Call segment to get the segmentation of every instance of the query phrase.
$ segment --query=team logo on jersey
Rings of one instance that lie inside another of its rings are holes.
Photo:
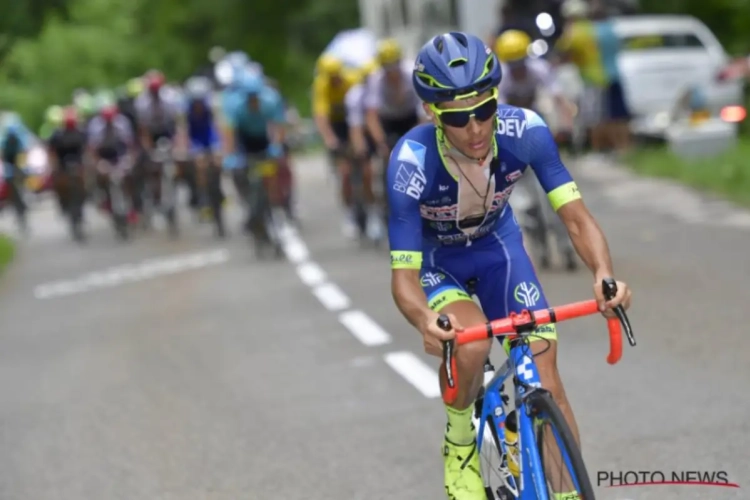
[[[522,304],[526,307],[531,307],[536,305],[541,296],[539,289],[533,282],[521,282],[514,288],[514,297],[516,301]]]
[[[424,172],[420,168],[400,163],[395,176],[393,187],[395,191],[403,193],[417,200],[420,198],[425,187],[426,179]]]
[[[522,177],[523,173],[522,171],[514,171],[504,177],[505,178],[507,182],[512,183]]]
[[[515,118],[506,118],[498,120],[498,128],[497,130],[498,134],[512,137],[521,138],[527,128],[527,124],[526,120]]]
[[[436,286],[442,282],[445,278],[444,274],[440,273],[426,272],[420,280],[420,284],[424,287],[432,286]]]
[[[420,143],[410,140],[405,140],[399,151],[397,159],[403,162],[418,166],[421,170],[424,168],[426,153],[426,147]]]

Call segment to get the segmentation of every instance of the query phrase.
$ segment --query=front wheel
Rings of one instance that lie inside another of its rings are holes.
[[[549,392],[545,391],[537,391],[531,395],[527,404],[531,411],[537,448],[542,465],[550,499],[555,498],[555,494],[569,494],[564,498],[592,500],[596,498],[580,450],[568,425],[562,413]]]

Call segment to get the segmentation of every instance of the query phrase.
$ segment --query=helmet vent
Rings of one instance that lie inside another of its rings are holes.
[[[456,58],[458,59],[451,60],[448,64],[448,66],[452,68],[459,67],[464,65],[468,62],[466,58]]]

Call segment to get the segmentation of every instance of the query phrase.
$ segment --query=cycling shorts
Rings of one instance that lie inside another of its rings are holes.
[[[209,141],[201,140],[197,140],[194,138],[190,138],[190,154],[194,156],[194,155],[205,154],[211,154],[214,152],[219,150],[220,146],[220,142],[217,138],[213,138]]]
[[[350,143],[349,126],[345,119],[342,121],[332,121],[331,126],[335,135],[339,141],[342,147],[346,148]],[[367,144],[367,152],[368,158],[372,158],[375,154],[377,150],[374,141],[369,133],[365,132],[365,136]]]
[[[239,150],[245,154],[250,154],[257,155],[266,152],[270,145],[269,139],[266,135],[260,136],[256,136],[248,135],[238,131],[236,134],[236,143]]]
[[[436,247],[424,252],[425,259],[420,272],[420,282],[428,301],[429,307],[437,312],[452,303],[473,300],[467,290],[467,283],[475,280],[474,293],[481,303],[484,314],[491,320],[507,317],[511,312],[518,313],[525,309],[533,310],[546,309],[548,305],[532,263],[523,245],[523,238],[520,228],[516,226],[510,230],[503,231],[503,237],[497,232],[475,240],[471,247]],[[531,341],[543,339],[557,340],[555,325],[543,325],[538,328]]]

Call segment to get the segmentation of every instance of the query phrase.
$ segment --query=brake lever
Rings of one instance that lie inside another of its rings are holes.
[[[618,305],[613,310],[625,331],[626,335],[631,346],[636,346],[636,342],[629,319],[622,305]],[[607,300],[613,299],[617,293],[617,288],[616,281],[612,278],[604,278],[602,281],[603,294]]]
[[[443,355],[442,355],[446,373],[446,383],[449,388],[455,388],[455,380],[453,372],[453,358],[455,346],[455,341],[452,339],[448,340],[442,341],[443,349]],[[450,331],[452,327],[449,318],[445,315],[440,315],[437,321],[437,326],[446,331]]]

